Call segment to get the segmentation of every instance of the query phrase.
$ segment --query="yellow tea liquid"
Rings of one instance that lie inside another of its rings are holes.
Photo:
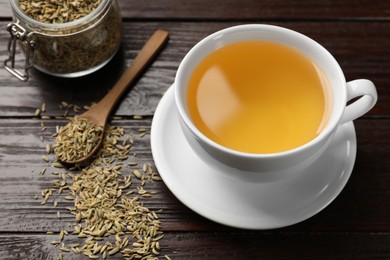
[[[225,46],[213,52],[199,63],[190,78],[187,95],[187,103],[190,116],[198,129],[210,139],[221,145],[238,151],[250,153],[276,153],[298,147],[310,141],[318,135],[326,123],[331,110],[330,89],[327,78],[314,62],[297,50],[287,46],[272,42],[260,41],[245,41]]]

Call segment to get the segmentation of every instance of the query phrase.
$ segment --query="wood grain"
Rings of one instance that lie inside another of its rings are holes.
[[[239,24],[234,22],[214,23],[208,23],[206,27],[200,27],[198,23],[190,22],[133,22],[124,24],[123,29],[124,34],[120,51],[110,63],[101,70],[91,75],[77,79],[65,79],[52,77],[34,70],[28,82],[21,82],[2,69],[0,71],[0,91],[5,94],[0,96],[0,117],[30,117],[34,115],[36,108],[46,101],[49,115],[60,115],[64,112],[59,110],[58,105],[62,100],[79,105],[83,105],[100,100],[114,84],[124,70],[132,61],[142,46],[154,30],[161,28],[170,31],[170,39],[167,45],[143,76],[126,94],[116,111],[117,115],[131,115],[135,114],[152,115],[162,95],[173,82],[178,66],[185,55],[199,40],[220,29]],[[367,116],[376,117],[385,117],[390,115],[390,92],[388,76],[390,72],[390,45],[387,41],[390,37],[390,23],[370,22],[278,22],[273,24],[293,29],[307,35],[317,41],[330,51],[335,57],[344,71],[347,80],[362,78],[371,79],[376,85],[379,95],[379,102]],[[9,34],[0,30],[0,42],[6,42]],[[5,49],[0,49],[0,60],[4,60],[7,54]],[[0,27],[7,24],[0,23]]]
[[[138,19],[157,19],[206,20],[204,19],[219,20],[225,19],[234,20],[242,20],[247,19],[254,20],[289,19],[304,20],[308,19],[313,20],[330,19],[334,20],[351,19],[389,19],[390,4],[388,1],[374,0],[345,0],[341,1],[335,0],[314,1],[286,0],[261,1],[253,0],[216,0],[206,2],[202,0],[185,0],[187,1],[175,0],[140,1],[134,0],[118,0],[123,16],[131,20]],[[10,7],[7,0],[0,0],[0,17],[11,17]]]
[[[372,254],[381,259],[388,259],[390,255],[388,245],[390,238],[388,234],[375,235],[370,233],[336,234],[296,232],[287,233],[256,231],[230,231],[217,233],[207,232],[198,233],[180,232],[167,232],[161,243],[162,248],[159,259],[165,259],[163,255],[167,255],[176,260],[199,259],[225,259],[229,260],[238,259],[313,259],[313,255],[317,259],[371,259]],[[42,235],[17,234],[13,235],[0,235],[0,258],[9,260],[32,259],[48,260],[57,259],[59,249],[49,244],[53,239],[58,239],[58,235],[48,236]],[[69,253],[63,253],[65,259],[79,260],[88,258],[83,256]],[[65,241],[69,243],[81,242],[76,238],[70,235]],[[124,259],[118,254],[108,259]],[[331,250],[323,245],[332,246]],[[303,234],[306,238],[302,241]],[[22,247],[26,250],[18,250]]]
[[[384,259],[390,259],[390,87],[390,0],[325,0],[321,1],[279,0],[268,1],[248,0],[185,0],[163,0],[151,1],[119,0],[123,19],[123,38],[120,50],[110,63],[94,74],[76,79],[55,78],[33,70],[31,79],[24,83],[14,78],[1,67],[0,74],[0,260],[38,259],[47,260],[57,259],[59,249],[49,244],[54,239],[58,239],[58,234],[47,236],[46,231],[73,230],[69,225],[75,221],[65,208],[71,204],[56,194],[45,206],[33,197],[43,189],[50,187],[55,176],[51,174],[52,169],[42,159],[46,143],[52,142],[52,134],[56,126],[65,124],[67,120],[55,118],[65,113],[58,107],[62,100],[82,106],[100,100],[113,85],[133,59],[155,29],[169,30],[170,38],[168,44],[146,72],[127,92],[115,110],[115,115],[123,118],[113,120],[113,124],[124,127],[127,133],[138,133],[138,128],[146,128],[149,134],[154,112],[163,94],[173,83],[178,66],[185,55],[199,40],[216,31],[234,25],[249,23],[265,23],[283,26],[303,33],[314,39],[330,51],[341,65],[347,81],[359,78],[370,78],[377,87],[379,98],[377,105],[367,115],[355,121],[357,140],[357,157],[352,175],[343,191],[328,207],[310,219],[286,228],[264,231],[241,230],[217,224],[202,217],[183,205],[169,190],[163,182],[147,182],[148,187],[158,192],[155,196],[144,200],[145,205],[151,209],[163,209],[159,216],[166,236],[161,242],[162,249],[160,259],[167,255],[174,259]],[[11,20],[11,10],[8,0],[0,0],[0,43],[0,62],[8,56],[6,48],[9,36],[4,28]],[[142,138],[137,138],[132,152],[137,154],[129,159],[140,164],[153,162],[148,134]],[[35,111],[45,101],[48,110],[42,114],[51,118],[44,120],[34,116]],[[64,254],[64,259],[88,259],[84,256]],[[76,242],[81,240],[71,235],[64,242]],[[132,115],[144,115],[144,120],[133,120]],[[47,126],[47,130],[41,132],[41,121]],[[58,208],[53,208],[53,199],[58,200]],[[124,168],[123,174],[130,174],[130,167]],[[43,176],[38,173],[44,168],[48,170]],[[119,254],[109,259],[122,259]],[[57,216],[57,211],[61,212],[61,220]]]
[[[57,178],[49,173],[54,170],[42,160],[42,156],[45,152],[45,145],[52,141],[51,135],[54,131],[56,125],[63,125],[67,121],[44,121],[48,129],[42,132],[40,120],[14,119],[2,119],[0,123],[0,181],[2,185],[0,192],[0,232],[45,232],[49,229],[59,230],[65,227],[73,218],[65,209],[71,205],[60,196],[56,199],[59,203],[59,209],[52,208],[53,199],[45,206],[40,205],[41,199],[36,200],[34,196],[44,188],[49,188],[52,180]],[[390,165],[382,163],[390,151],[390,138],[376,138],[376,136],[388,136],[390,129],[390,122],[383,120],[360,119],[355,122],[358,141],[357,161],[352,176],[345,189],[335,201],[322,212],[310,219],[287,229],[297,231],[302,230],[320,232],[341,231],[358,232],[367,231],[390,232],[390,187],[387,180],[390,173]],[[163,182],[149,183],[150,188],[159,192],[155,197],[145,200],[145,204],[152,209],[164,209],[160,217],[166,230],[171,231],[189,230],[198,231],[213,229],[231,229],[221,225],[217,225],[199,216],[180,203],[171,193]],[[146,163],[153,163],[150,145],[149,134],[144,137],[137,139],[131,153],[136,153],[136,157],[131,157],[129,161],[135,161],[142,165]],[[137,134],[139,128],[150,129],[151,119],[146,120],[114,120],[113,124],[124,127],[126,132]],[[44,176],[38,174],[44,168],[48,168]],[[125,168],[122,174],[130,174],[130,168]],[[58,210],[64,218],[59,220],[56,215]],[[40,136],[44,137],[44,143],[40,142]],[[374,151],[371,147],[377,147]]]

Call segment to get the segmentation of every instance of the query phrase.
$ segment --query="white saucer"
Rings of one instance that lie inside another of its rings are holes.
[[[322,156],[309,167],[302,169],[303,173],[298,177],[275,182],[255,183],[240,181],[229,177],[216,168],[208,165],[195,154],[187,142],[180,127],[174,99],[173,86],[166,93],[157,107],[152,124],[151,135],[151,144],[152,152],[156,166],[164,182],[177,198],[183,203],[197,213],[211,220],[229,226],[248,229],[268,229],[284,227],[300,222],[309,218],[322,210],[334,200],[344,187],[350,176],[353,168],[356,156],[356,138],[354,126],[352,122],[340,126],[336,133],[332,142]]]

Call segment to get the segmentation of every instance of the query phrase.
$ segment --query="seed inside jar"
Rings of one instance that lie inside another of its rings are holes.
[[[73,77],[89,74],[102,66],[112,58],[118,49],[121,41],[121,18],[118,6],[116,0],[90,0],[86,1],[76,0],[52,0],[48,1],[34,0],[20,0],[18,6],[21,11],[27,16],[36,21],[48,25],[36,24],[30,24],[30,21],[26,22],[22,18],[21,25],[29,31],[32,28],[31,40],[34,42],[33,47],[21,43],[21,47],[25,53],[33,51],[32,60],[29,61],[35,68],[49,74],[58,76]]]
[[[19,3],[20,8],[24,11],[25,14],[38,21],[46,23],[56,24],[70,22],[81,18],[87,15],[93,11],[100,4],[101,0],[77,1],[79,0],[53,0],[49,1],[33,0],[20,0]]]

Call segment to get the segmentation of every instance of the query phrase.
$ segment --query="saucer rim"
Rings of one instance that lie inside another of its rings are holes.
[[[177,109],[174,104],[170,104],[169,101],[174,102],[174,84],[167,90],[157,106],[152,123],[151,130],[151,145],[152,153],[156,167],[161,177],[165,184],[178,200],[194,212],[210,220],[220,224],[236,228],[255,230],[266,230],[280,228],[290,226],[306,220],[319,213],[337,198],[346,185],[352,173],[356,159],[357,147],[356,133],[353,122],[346,123],[348,129],[343,131],[352,131],[353,135],[352,142],[349,149],[350,155],[347,159],[348,161],[343,168],[345,171],[338,182],[334,183],[335,187],[334,192],[328,195],[325,201],[314,210],[302,215],[299,219],[286,223],[280,223],[277,225],[263,225],[258,223],[257,225],[242,223],[238,223],[225,218],[216,216],[216,214],[210,213],[206,210],[202,210],[201,204],[207,205],[207,202],[199,202],[196,198],[188,199],[188,194],[183,196],[183,192],[180,189],[173,186],[169,179],[160,163],[159,158],[157,144],[161,141],[156,138],[159,127],[160,120],[164,115],[163,113],[167,106],[171,105],[176,109]],[[169,116],[178,116],[176,112]],[[218,211],[222,216],[225,212]],[[190,146],[187,141],[185,145]],[[199,157],[196,153],[195,156]]]

